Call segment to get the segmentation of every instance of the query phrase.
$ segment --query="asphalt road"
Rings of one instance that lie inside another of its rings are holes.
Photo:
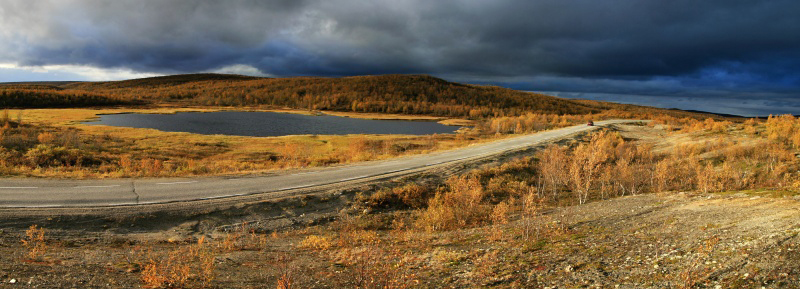
[[[516,137],[442,152],[406,157],[383,161],[375,161],[298,173],[268,176],[248,177],[223,177],[151,179],[85,180],[5,179],[0,179],[0,207],[10,208],[73,207],[93,207],[152,204],[210,199],[285,191],[368,179],[380,176],[418,170],[422,168],[496,155],[568,136],[581,132],[595,129],[599,126],[632,121],[626,120],[597,121],[595,126],[580,125]]]

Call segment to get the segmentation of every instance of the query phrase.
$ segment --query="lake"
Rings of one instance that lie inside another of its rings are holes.
[[[429,121],[377,120],[361,119],[322,115],[316,116],[284,113],[264,112],[221,111],[204,113],[194,112],[185,112],[173,114],[119,114],[101,115],[99,120],[84,123],[92,125],[102,125],[141,128],[149,128],[171,132],[187,132],[201,134],[215,134],[249,136],[276,136],[314,134],[319,135],[376,134],[400,134],[419,135],[453,133],[461,127],[455,126],[448,126]]]

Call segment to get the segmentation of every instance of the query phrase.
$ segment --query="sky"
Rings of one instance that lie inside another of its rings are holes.
[[[342,76],[376,74],[428,74],[458,82],[498,85],[522,90],[546,92],[563,97],[599,99],[745,115],[800,113],[800,16],[800,0],[681,0],[659,1],[623,0],[483,0],[271,0],[182,1],[174,0],[3,0],[0,4],[0,82],[83,80],[115,80],[183,73],[212,72],[278,77],[295,76]]]

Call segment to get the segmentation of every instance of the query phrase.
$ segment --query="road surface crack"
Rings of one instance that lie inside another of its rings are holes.
[[[140,197],[138,193],[136,191],[135,182],[131,182],[132,193],[135,195],[135,204],[139,204]]]

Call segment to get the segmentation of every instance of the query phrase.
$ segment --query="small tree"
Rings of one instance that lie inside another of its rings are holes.
[[[545,189],[550,191],[554,199],[557,199],[557,194],[560,187],[567,183],[569,178],[567,164],[568,164],[567,149],[566,147],[553,145],[548,147],[539,154],[539,161],[537,164],[537,169],[544,184]]]
[[[571,156],[571,161],[569,166],[570,180],[570,186],[572,190],[578,198],[579,204],[583,204],[588,200],[590,192],[598,177],[602,164],[612,156],[611,152],[614,147],[613,139],[603,132],[593,135],[591,142],[587,144],[582,144],[577,147]]]

